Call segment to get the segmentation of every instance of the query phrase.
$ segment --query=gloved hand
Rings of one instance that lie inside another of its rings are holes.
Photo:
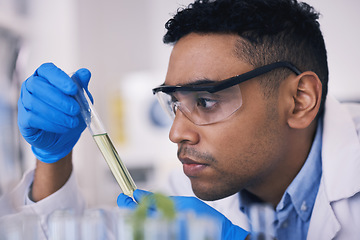
[[[38,68],[33,75],[28,78],[22,85],[21,90],[20,97],[18,101],[18,124],[20,132],[25,139],[32,147],[32,151],[38,159],[46,163],[54,163],[69,154],[78,140],[86,125],[80,114],[80,106],[73,97],[77,92],[77,86],[69,76],[64,72],[51,63],[45,63]],[[88,69],[80,69],[72,76],[79,79],[86,90],[91,75]]]
[[[246,239],[249,233],[243,229],[231,223],[226,217],[216,210],[200,200],[194,197],[176,196],[170,197],[174,201],[175,207],[177,212],[192,211],[198,216],[208,216],[213,218],[219,221],[222,225],[221,239],[231,240],[235,239],[240,240]],[[136,202],[130,197],[122,193],[118,196],[117,201],[117,205],[121,208],[135,209],[137,206],[137,202],[140,202],[143,197],[147,195],[151,195],[152,193],[140,189],[136,189],[133,194],[134,198]],[[149,210],[156,211],[156,209],[151,209]]]

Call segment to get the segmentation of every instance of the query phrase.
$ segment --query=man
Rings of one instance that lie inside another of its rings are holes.
[[[174,44],[164,84],[153,90],[166,110],[174,119],[169,139],[178,145],[178,156],[195,195],[202,200],[211,201],[229,198],[235,199],[236,205],[217,208],[223,215],[193,197],[173,197],[179,212],[190,208],[199,214],[208,214],[220,219],[223,225],[223,239],[243,239],[248,235],[245,231],[231,223],[225,216],[232,212],[242,217],[250,217],[249,210],[252,203],[267,203],[273,206],[275,237],[279,239],[355,239],[360,235],[360,180],[358,174],[360,170],[360,149],[359,136],[360,109],[356,105],[349,110],[327,94],[328,71],[325,44],[317,21],[318,15],[309,5],[292,0],[228,0],[208,1],[197,1],[177,13],[166,25],[167,31],[163,42]],[[79,116],[78,106],[73,98],[76,88],[67,75],[51,64],[44,64],[22,85],[22,94],[19,100],[19,125],[22,135],[31,145],[38,160],[29,197],[36,203],[28,204],[34,208],[42,204],[51,204],[50,198],[63,198],[62,193],[72,191],[71,178],[72,167],[71,151],[85,127]],[[136,203],[130,198],[120,193],[118,200],[119,207],[136,208]],[[75,75],[86,87],[91,74],[82,68]],[[62,204],[82,208],[81,197],[73,195],[71,200]],[[133,194],[136,200],[149,193],[138,190]]]

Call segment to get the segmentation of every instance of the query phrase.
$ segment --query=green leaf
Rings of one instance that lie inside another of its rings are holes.
[[[175,206],[174,203],[171,198],[168,197],[159,193],[155,193],[157,194],[154,194],[155,204],[156,202],[156,208],[161,212],[165,219],[169,220],[173,220],[174,219],[176,214],[175,210]]]
[[[160,214],[160,216],[169,221],[174,220],[176,215],[175,205],[172,199],[160,193],[154,193],[146,196],[141,199],[141,200],[138,204],[138,206],[134,212],[132,220],[134,235],[134,240],[140,240],[144,239],[144,225],[145,221],[148,216],[148,213],[151,208],[155,208]]]

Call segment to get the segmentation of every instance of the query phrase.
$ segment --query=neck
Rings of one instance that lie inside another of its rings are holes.
[[[278,163],[273,170],[246,189],[247,190],[265,202],[270,203],[275,209],[288,187],[294,179],[301,169],[305,162],[311,149],[312,144],[315,136],[317,121],[314,121],[308,128],[299,130],[300,129],[292,129],[289,134],[287,140],[287,148],[281,160],[277,161]]]

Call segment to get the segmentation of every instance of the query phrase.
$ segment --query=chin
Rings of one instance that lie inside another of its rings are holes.
[[[196,196],[197,197],[202,200],[207,201],[213,201],[225,198],[232,195],[236,193],[236,190],[235,192],[231,191],[223,191],[225,190],[218,191],[214,190],[216,189],[202,187],[198,187],[192,186],[193,191]]]

